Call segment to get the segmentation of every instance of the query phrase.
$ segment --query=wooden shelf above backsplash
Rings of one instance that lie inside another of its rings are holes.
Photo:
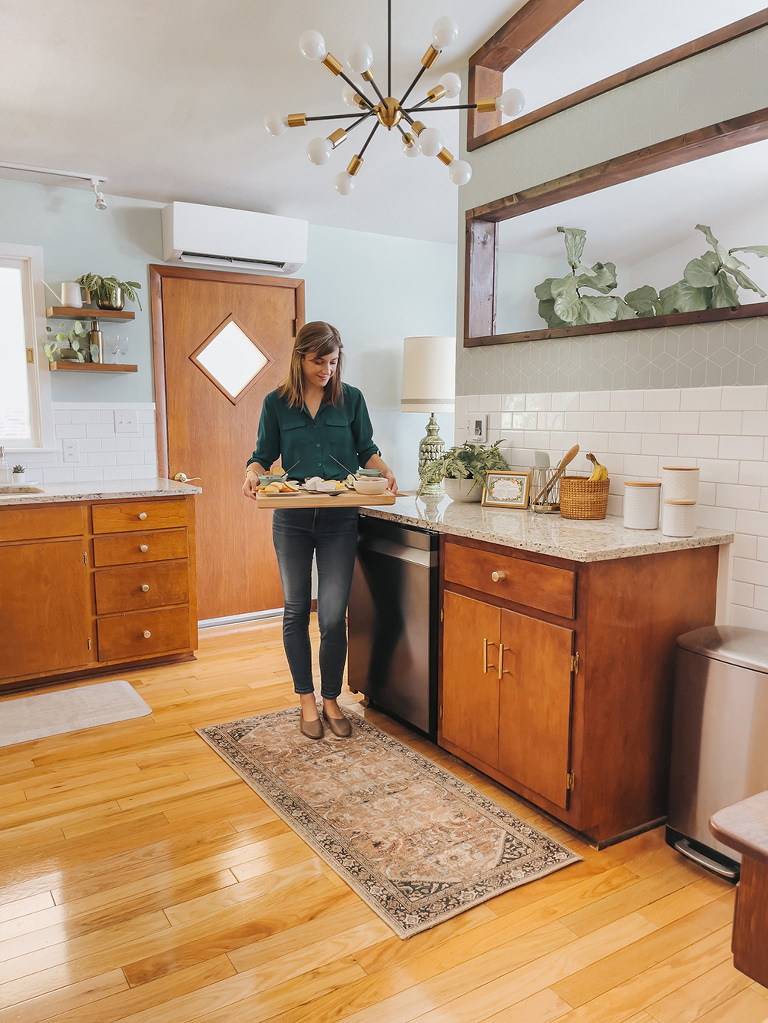
[[[60,306],[46,308],[46,318],[56,318],[54,317],[81,319],[107,319],[128,321],[135,319],[135,313],[131,311],[94,308],[80,308]]]

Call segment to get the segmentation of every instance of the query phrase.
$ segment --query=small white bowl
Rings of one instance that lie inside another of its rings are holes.
[[[388,480],[385,478],[369,478],[365,479],[355,479],[354,483],[354,487],[357,492],[363,495],[370,496],[378,496],[384,494],[388,488]]]

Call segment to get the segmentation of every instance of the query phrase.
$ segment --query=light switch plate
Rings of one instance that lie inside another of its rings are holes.
[[[128,409],[117,409],[114,411],[115,425],[115,434],[121,434],[132,433],[134,434],[139,432],[138,422],[136,410]]]
[[[488,414],[475,414],[467,418],[466,427],[466,431],[468,440],[473,443],[484,443],[487,441],[488,423]]]

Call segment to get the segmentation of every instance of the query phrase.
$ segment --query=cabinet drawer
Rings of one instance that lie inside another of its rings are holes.
[[[32,539],[42,539],[83,535],[83,514],[81,505],[63,504],[34,507],[11,507],[0,510],[0,541],[16,541]]]
[[[128,564],[140,564],[158,561],[183,558],[188,557],[188,538],[186,529],[152,533],[140,533],[109,537],[97,537],[93,539],[94,557],[94,565],[98,567]]]
[[[444,578],[447,583],[454,583],[494,596],[566,618],[573,618],[575,613],[575,573],[569,570],[446,542],[444,564]]]
[[[92,511],[93,532],[97,534],[105,533],[126,532],[137,530],[173,528],[187,525],[186,502],[182,499],[173,501],[148,500],[125,503],[111,503],[93,506]]]
[[[189,608],[179,607],[133,613],[97,620],[99,661],[125,660],[185,650],[190,648]]]
[[[185,560],[144,565],[134,565],[95,572],[96,614],[106,614],[187,603],[189,599],[188,566]]]

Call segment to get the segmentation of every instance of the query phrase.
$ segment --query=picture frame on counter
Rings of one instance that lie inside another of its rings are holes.
[[[530,492],[530,473],[499,470],[487,470],[481,502],[482,506],[503,508],[524,509],[528,507]]]

